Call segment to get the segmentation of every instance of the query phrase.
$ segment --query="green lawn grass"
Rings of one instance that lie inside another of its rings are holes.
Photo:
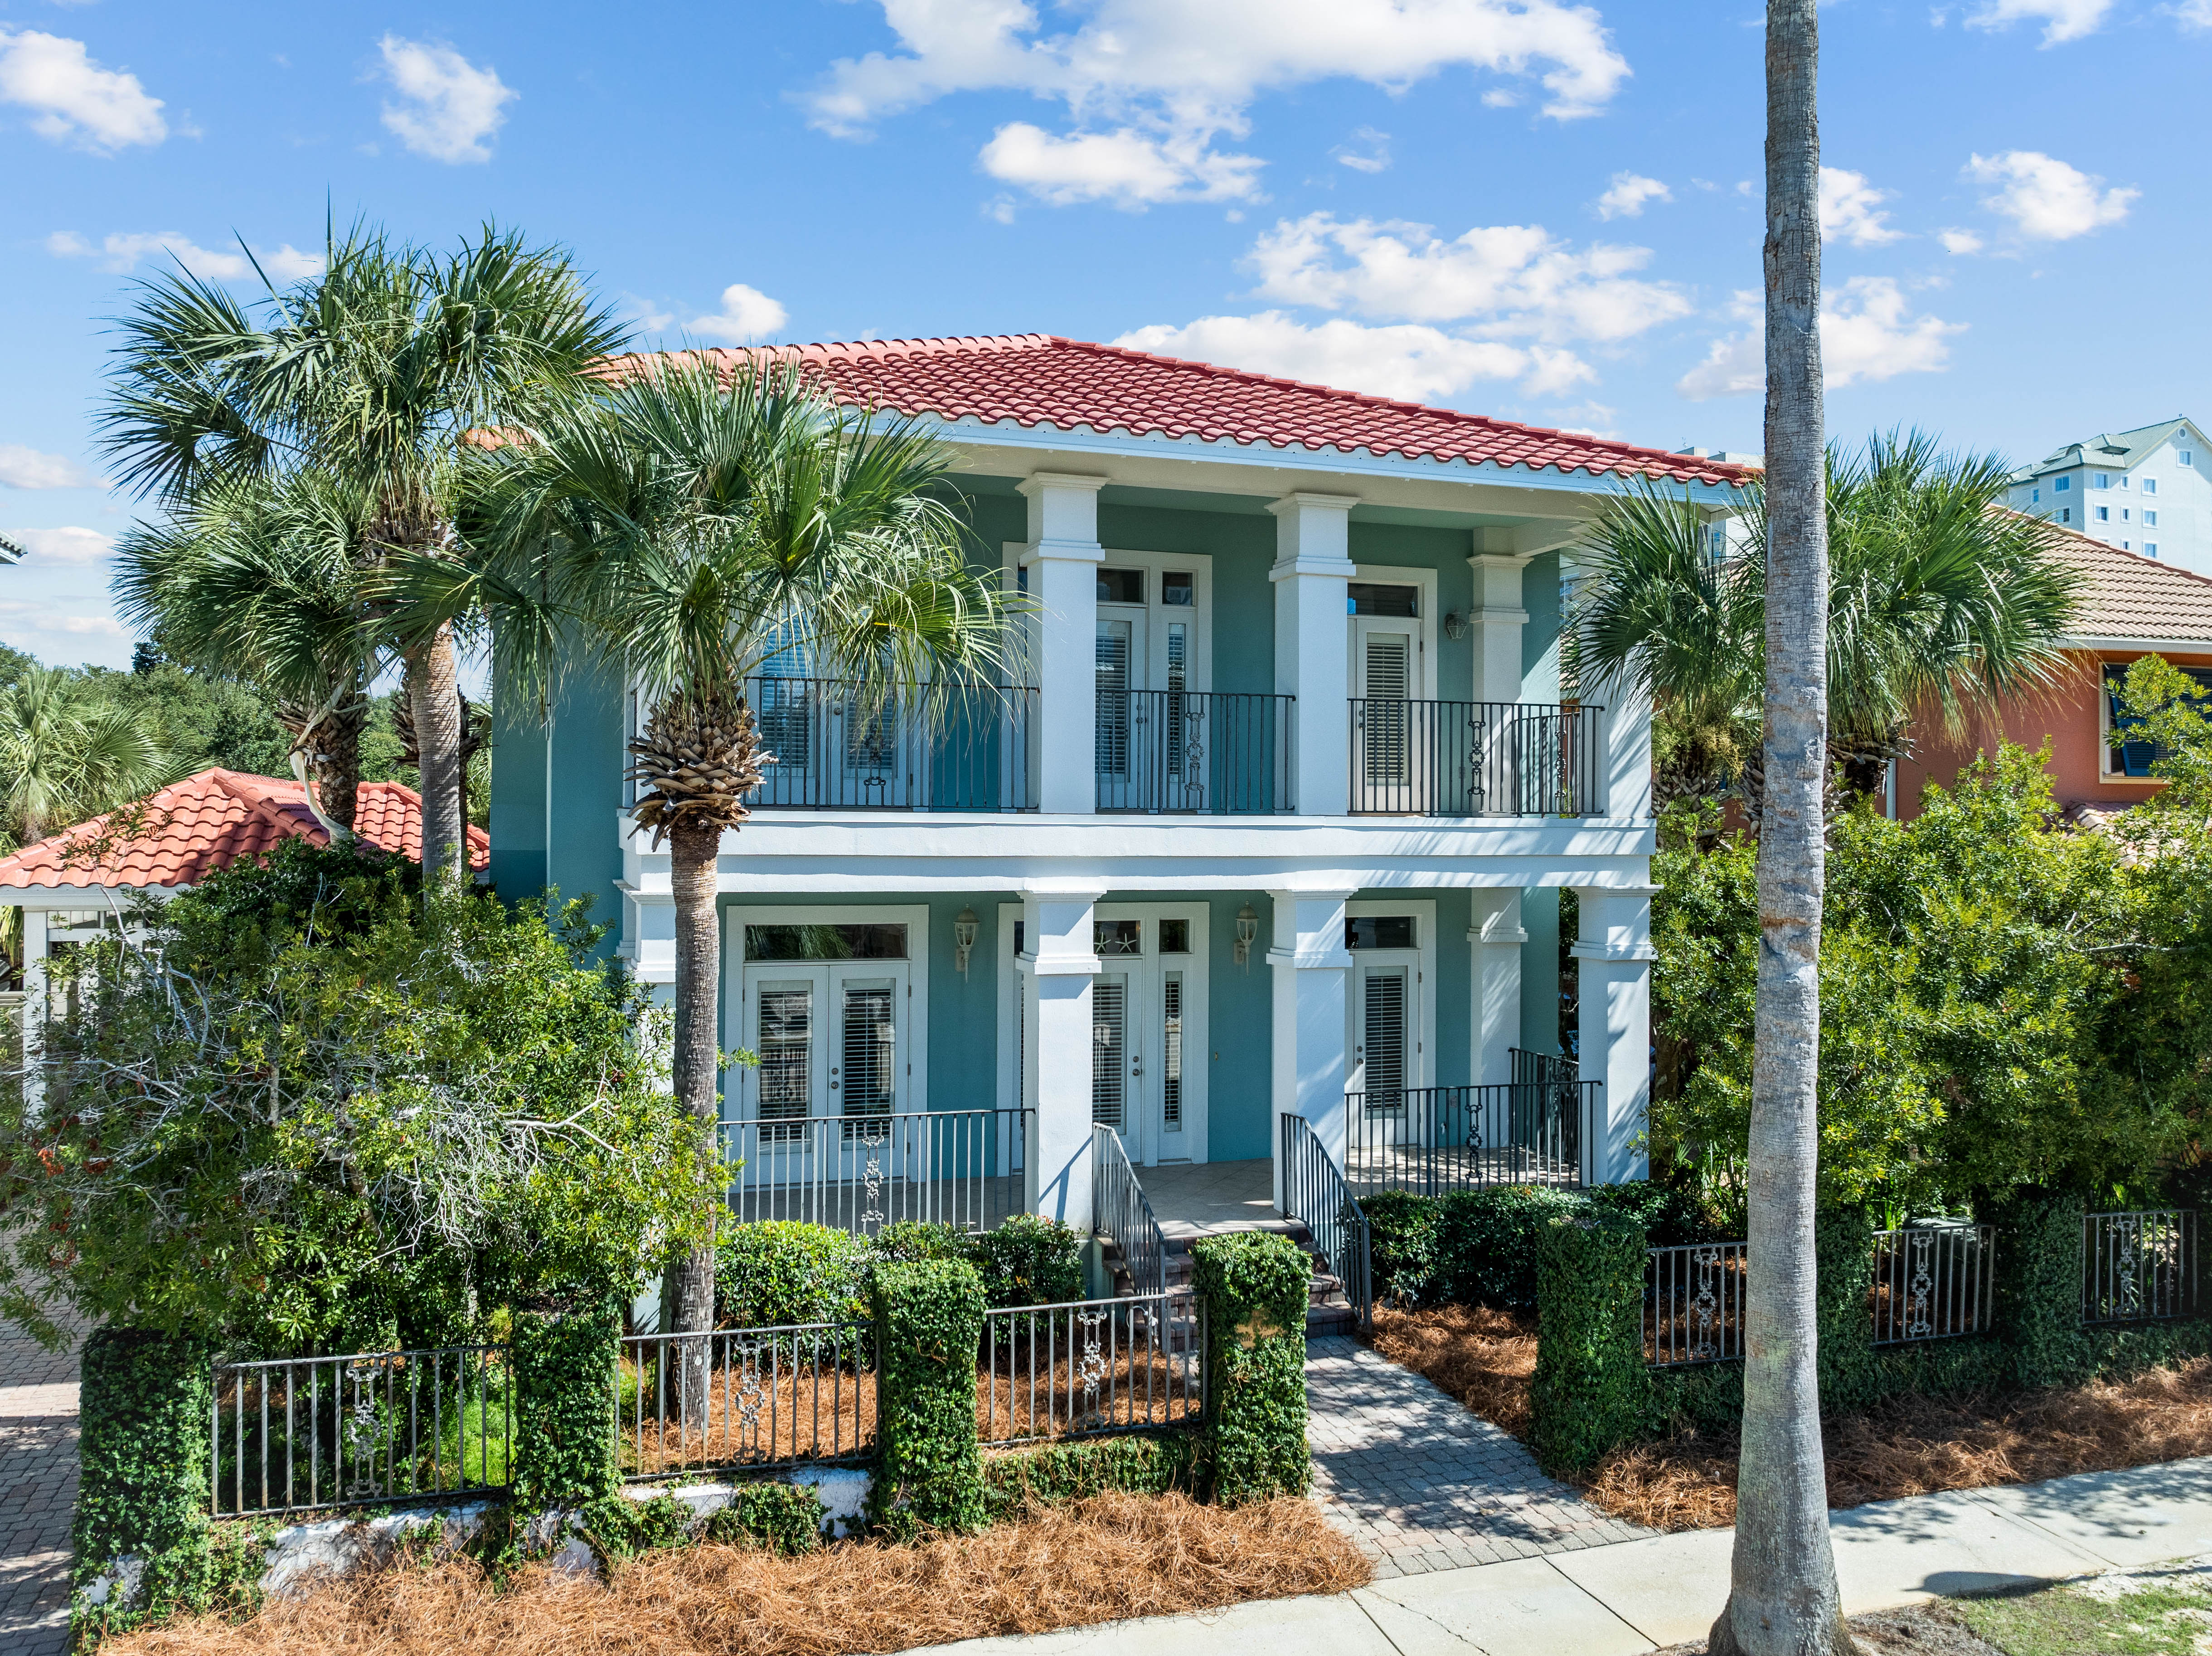
[[[2212,1648],[2212,1572],[2179,1567],[2170,1572],[2146,1572],[2124,1579],[2137,1590],[2117,1592],[2120,1580],[2097,1586],[2063,1585],[2014,1597],[1955,1600],[1950,1608],[1976,1635],[2010,1656],[2196,1656]]]

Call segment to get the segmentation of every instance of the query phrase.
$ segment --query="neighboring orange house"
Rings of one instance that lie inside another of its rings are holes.
[[[2148,775],[2148,744],[2130,744],[2114,727],[2113,691],[2129,664],[2146,654],[2160,654],[2212,687],[2212,579],[2077,534],[2058,531],[2057,551],[2081,570],[2087,586],[2073,632],[2065,640],[2069,667],[2056,685],[2010,701],[1973,720],[1962,738],[1948,738],[1932,724],[1916,731],[1917,756],[1896,764],[1893,815],[1907,819],[1917,815],[1922,788],[1930,781],[1948,786],[1978,753],[1994,750],[2001,737],[2033,749],[2051,743],[2049,767],[2057,796],[2075,820],[2094,822],[2147,798],[2159,785]]]

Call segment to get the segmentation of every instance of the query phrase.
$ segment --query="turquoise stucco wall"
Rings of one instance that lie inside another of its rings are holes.
[[[1528,939],[1522,948],[1522,1004],[1521,1046],[1534,1052],[1559,1052],[1559,901],[1556,889],[1537,889],[1522,892],[1522,920]],[[1523,571],[1523,606],[1529,618],[1523,629],[1523,700],[1552,705],[1560,700],[1559,638],[1562,617],[1562,559],[1556,552],[1534,558]]]
[[[536,700],[521,695],[503,674],[495,671],[493,693],[492,781],[489,827],[490,843],[489,877],[507,902],[532,896],[546,884],[547,785],[547,726]]]

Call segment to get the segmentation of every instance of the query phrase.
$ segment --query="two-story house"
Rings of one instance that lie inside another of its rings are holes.
[[[2212,483],[2204,474],[2212,459],[2194,422],[2185,417],[2071,444],[2010,475],[2006,505],[2118,548],[2212,576]]]
[[[815,1195],[842,1141],[820,1121],[911,1120],[932,1175],[1016,1180],[1023,1204],[1087,1217],[1092,1123],[1114,1125],[1138,1167],[1242,1163],[1266,1203],[1286,1118],[1298,1118],[1340,1166],[1375,1151],[1368,1118],[1448,1095],[1462,1102],[1460,1136],[1506,1155],[1548,1130],[1582,1182],[1639,1177],[1648,1083],[1651,823],[1648,710],[1592,686],[1563,701],[1558,664],[1564,559],[1609,498],[1650,479],[1725,514],[1742,472],[1694,458],[1054,337],[1024,336],[791,347],[840,399],[932,419],[956,452],[973,555],[1034,606],[1030,682],[942,719],[915,707],[863,717],[835,683],[768,677],[751,688],[775,766],[718,864],[724,923],[722,1045],[759,1059],[725,1071],[724,1113],[757,1211],[830,1217]],[[623,749],[639,713],[622,683],[569,680],[545,720],[499,695],[490,874],[504,892],[594,893],[635,974],[661,986],[674,976],[669,864],[626,815]],[[1559,1052],[1559,892],[1578,894],[1579,1063],[1588,1119],[1546,1127],[1488,1109],[1532,1059]]]

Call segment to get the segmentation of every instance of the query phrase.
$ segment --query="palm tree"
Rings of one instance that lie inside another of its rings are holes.
[[[370,711],[366,688],[384,664],[367,570],[357,557],[376,503],[364,490],[319,468],[301,468],[281,473],[215,478],[157,525],[137,528],[119,540],[112,585],[121,614],[152,634],[173,658],[259,685],[293,739],[291,763],[318,817],[335,840],[351,837],[361,768],[360,740]]]
[[[1955,735],[1974,708],[2050,682],[2064,668],[2062,644],[2077,602],[2079,575],[2054,549],[2050,525],[2002,509],[2008,469],[1996,456],[1944,453],[1923,433],[1872,436],[1856,456],[1831,449],[1823,463],[1829,594],[1826,641],[1827,750],[1854,792],[1879,788],[1888,762],[1910,754],[1910,725],[1929,716]],[[1708,557],[1703,518],[1691,502],[1650,488],[1621,500],[1601,521],[1583,551],[1593,571],[1576,595],[1571,646],[1580,670],[1600,680],[1625,674],[1658,708],[1656,798],[1711,795],[1740,777],[1755,822],[1764,770],[1756,740],[1764,666],[1771,524],[1765,490],[1748,490],[1748,555],[1723,563]]]
[[[791,364],[671,359],[628,374],[592,404],[574,407],[484,461],[481,533],[501,555],[487,561],[482,603],[495,615],[507,682],[542,685],[565,639],[633,687],[647,715],[633,754],[636,822],[669,845],[677,933],[673,1078],[676,1094],[708,1138],[718,1121],[716,863],[725,836],[748,819],[744,800],[768,762],[748,700],[748,682],[772,664],[851,682],[862,712],[885,713],[923,683],[984,689],[1000,682],[1016,634],[997,585],[964,562],[962,527],[944,488],[954,458],[917,424],[839,407]],[[715,1256],[709,1239],[677,1265],[677,1325],[690,1331],[713,1326]]]
[[[71,671],[34,665],[0,692],[0,830],[20,846],[125,804],[174,779],[174,767],[156,731],[137,717],[100,697],[90,681]]]
[[[269,286],[258,319],[223,291],[182,270],[142,283],[137,306],[122,321],[117,378],[102,415],[106,448],[127,485],[177,504],[223,481],[310,467],[342,480],[373,502],[356,555],[366,569],[380,572],[398,559],[465,560],[469,551],[454,531],[455,500],[470,434],[532,422],[574,393],[580,374],[622,345],[624,331],[586,293],[565,252],[526,247],[518,235],[488,226],[448,256],[393,244],[372,229],[330,238],[325,270],[282,293]],[[459,877],[465,854],[454,629],[470,618],[455,612],[398,639],[420,744],[425,870]]]

